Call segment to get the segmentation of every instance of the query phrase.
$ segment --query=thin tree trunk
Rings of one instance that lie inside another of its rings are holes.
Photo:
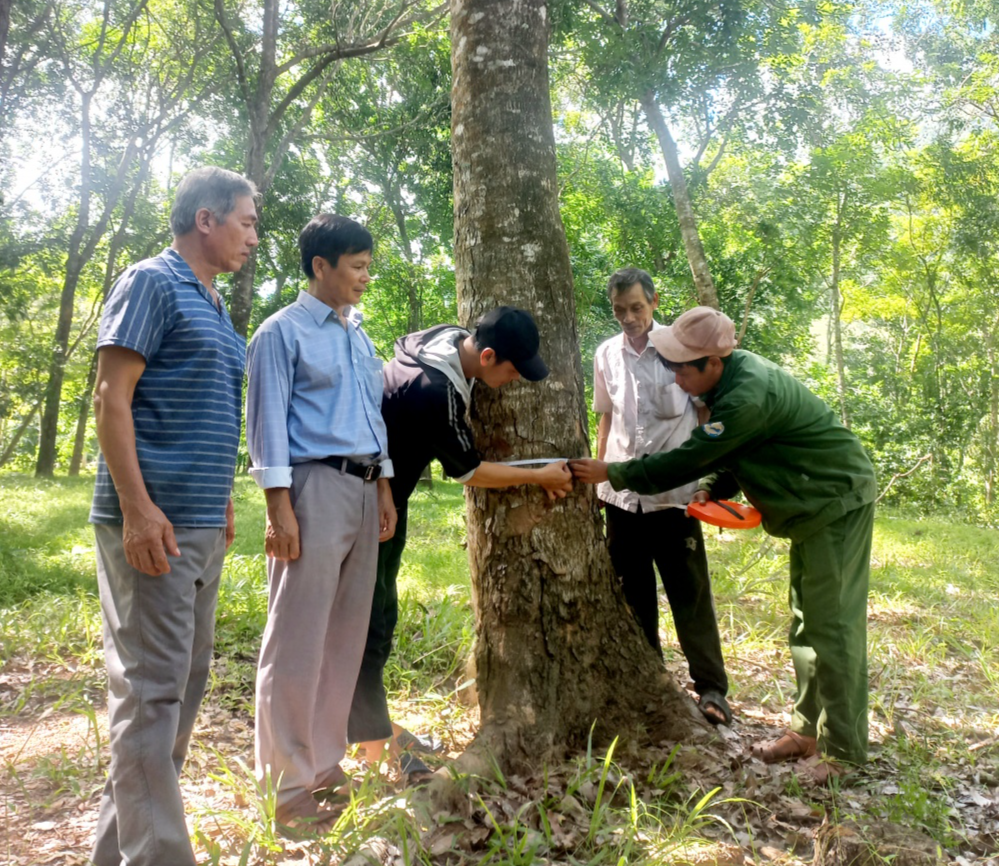
[[[33,404],[27,415],[22,418],[19,426],[0,455],[0,467],[6,465],[15,452],[24,434],[32,425],[35,417],[44,402],[44,395]]]
[[[81,131],[80,204],[75,228],[70,240],[63,288],[61,293],[59,313],[41,423],[35,474],[39,476],[51,476],[54,471],[62,389],[65,373],[66,355],[73,318],[76,290],[84,262],[81,254],[84,236],[90,221],[91,179],[91,133],[90,110],[93,93],[83,93],[81,101]]]
[[[0,0],[0,66],[2,66],[4,57],[6,44],[9,31],[12,0]]]
[[[841,211],[837,216],[837,223],[832,232],[832,275],[830,293],[830,310],[832,341],[833,350],[837,373],[837,389],[842,423],[849,429],[850,423],[847,405],[847,390],[842,338],[840,285],[842,208],[846,207],[843,200],[837,203]]]
[[[645,93],[640,101],[649,124],[657,136],[665,162],[682,238],[700,304],[720,309],[717,294],[700,237],[685,177],[679,159],[677,148],[653,94]]]
[[[982,437],[982,446],[984,454],[983,465],[985,500],[987,506],[992,506],[996,499],[997,468],[999,464],[997,457],[997,447],[999,447],[999,367],[996,350],[993,341],[993,332],[989,332],[985,335],[987,356],[989,363],[989,407]]]
[[[262,239],[265,231],[266,167],[265,159],[267,118],[266,112],[271,96],[273,81],[266,88],[263,70],[254,103],[250,107],[251,114],[244,168],[246,177],[256,185],[259,197],[257,202],[258,234]],[[248,329],[253,305],[253,288],[257,265],[257,248],[254,248],[245,264],[235,275],[233,283],[233,292],[230,302],[230,318],[237,333],[246,336]]]
[[[73,477],[78,476],[81,468],[88,424],[90,408],[97,375],[97,353],[95,352],[92,359],[85,387],[79,398],[79,411],[74,442],[74,446],[68,476]]]
[[[389,179],[385,178],[383,182],[383,190],[390,209],[392,212],[399,231],[403,254],[407,264],[407,285],[408,317],[407,332],[412,333],[421,329],[422,317],[422,307],[420,295],[418,289],[418,278],[414,264],[414,256],[411,242],[406,225],[406,216],[403,210],[400,195]]]
[[[742,321],[738,332],[736,345],[741,347],[748,327],[748,322],[753,299],[761,281],[766,274],[769,273],[770,267],[759,269],[750,290],[748,290],[744,306]]]
[[[552,374],[542,383],[516,383],[499,390],[477,389],[471,416],[480,449],[487,460],[549,456],[575,456],[589,453],[569,254],[557,205],[557,183],[547,64],[547,9],[544,0],[451,0],[455,260],[459,315],[466,326],[498,304],[514,304],[533,312],[542,333],[541,347]],[[477,634],[475,662],[482,723],[477,742],[508,767],[537,766],[538,759],[583,744],[594,721],[601,736],[632,732],[641,725],[654,736],[684,737],[697,728],[690,707],[668,681],[625,604],[609,561],[593,489],[579,488],[567,499],[552,505],[537,487],[492,491],[467,489],[468,539]]]

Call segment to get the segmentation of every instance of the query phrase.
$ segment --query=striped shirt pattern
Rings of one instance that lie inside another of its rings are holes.
[[[132,403],[138,461],[150,498],[174,525],[186,527],[225,527],[225,508],[231,492],[239,442],[242,383],[245,360],[245,340],[236,333],[224,305],[219,308],[177,251],[168,248],[160,255],[134,265],[123,274],[108,295],[99,331],[97,347],[118,346],[133,350],[144,357],[147,364],[136,386]],[[97,524],[121,523],[123,514],[104,457],[100,455],[90,521]]]
[[[393,475],[388,457],[386,428],[381,414],[383,366],[361,325],[362,314],[352,307],[345,308],[346,329],[333,309],[303,290],[296,301],[268,318],[255,332],[248,351],[247,442],[253,466],[251,474],[261,488],[291,487],[293,464],[330,457],[347,457],[357,460],[382,460],[384,478]]]

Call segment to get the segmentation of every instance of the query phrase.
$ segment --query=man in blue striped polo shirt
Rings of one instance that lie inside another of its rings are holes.
[[[257,244],[254,185],[238,174],[212,167],[191,171],[179,184],[170,218],[174,238],[171,248],[128,269],[109,293],[99,331],[95,415],[101,453],[90,520],[94,525],[108,677],[111,768],[102,799],[92,862],[97,866],[195,866],[178,780],[207,680],[213,645],[215,609],[224,554],[234,535],[231,493],[240,429],[240,406],[245,349],[212,282],[216,275],[239,270]]]
[[[346,749],[347,720],[364,646],[372,601],[379,542],[394,534],[396,515],[388,482],[393,473],[388,457],[386,428],[381,416],[382,368],[355,307],[368,285],[373,242],[366,228],[345,217],[326,214],[315,217],[302,231],[298,243],[308,286],[292,304],[267,319],[255,333],[248,351],[247,440],[255,479],[267,496],[266,548],[270,589],[268,619],[262,642],[256,685],[256,774],[263,787],[268,777],[277,790],[277,822],[290,828],[303,823],[317,829],[330,816],[321,812],[313,793],[339,785],[345,778],[339,766]]]

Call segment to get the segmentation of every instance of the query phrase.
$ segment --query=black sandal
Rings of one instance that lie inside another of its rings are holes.
[[[396,742],[402,750],[416,752],[426,754],[436,754],[443,751],[443,744],[429,735],[422,735],[414,734],[407,730],[402,730],[396,737]]]
[[[399,758],[399,768],[404,779],[406,787],[417,787],[428,783],[434,771],[417,756],[409,751],[404,751]]]
[[[702,714],[712,725],[724,724],[727,726],[731,725],[732,717],[731,709],[724,695],[716,690],[710,690],[699,696],[699,708]],[[723,720],[718,720],[717,713],[722,714]],[[709,708],[718,712],[709,712]]]

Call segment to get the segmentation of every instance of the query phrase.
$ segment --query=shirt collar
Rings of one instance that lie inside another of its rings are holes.
[[[171,247],[167,247],[161,255],[161,257],[179,282],[195,285],[202,296],[215,306],[216,302],[208,289],[196,276],[190,266],[180,253]],[[218,309],[225,311],[227,307],[219,294]]]
[[[321,325],[332,315],[339,319],[335,310],[305,290],[300,290],[297,300],[311,315],[317,325]],[[348,305],[344,309],[343,318],[356,327],[361,325],[363,318],[363,314],[353,306]]]
[[[622,331],[620,335],[622,343],[623,351],[629,352],[637,357],[642,357],[633,347],[627,335]],[[641,354],[643,355],[649,351],[656,351],[651,342],[652,341],[648,341],[645,348]],[[662,325],[653,319],[652,326],[650,331],[657,330],[663,327]]]
[[[179,281],[187,283],[191,283],[201,286],[200,280],[194,275],[193,271],[181,254],[172,248],[168,247],[162,252],[161,257]]]

